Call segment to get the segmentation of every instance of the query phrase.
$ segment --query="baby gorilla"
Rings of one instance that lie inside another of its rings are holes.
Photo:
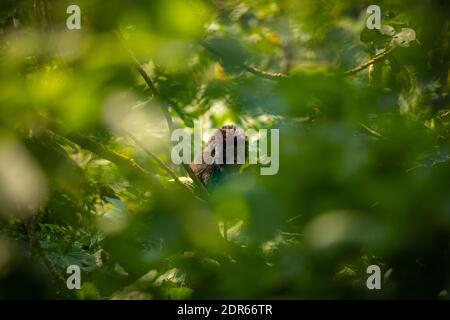
[[[212,136],[203,150],[197,157],[191,167],[193,171],[196,175],[208,188],[212,188],[229,175],[238,172],[242,164],[244,163],[247,156],[247,140],[244,131],[233,125],[224,125]],[[213,162],[205,160],[212,157],[215,158]]]

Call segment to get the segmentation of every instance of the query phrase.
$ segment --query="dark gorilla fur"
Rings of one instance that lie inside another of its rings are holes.
[[[225,178],[228,174],[238,172],[241,164],[237,164],[237,149],[238,141],[245,143],[245,158],[247,155],[247,140],[244,131],[233,125],[225,125],[220,128],[209,140],[202,152],[198,156],[197,154],[196,162],[202,162],[199,164],[192,164],[191,167],[193,171],[196,175],[209,189]],[[204,155],[207,153],[213,156],[215,155],[216,140],[216,136],[220,137],[219,131],[223,140],[223,146],[221,154],[223,160],[221,164],[208,164],[204,163]],[[234,164],[226,164],[226,140],[229,135],[234,135]]]

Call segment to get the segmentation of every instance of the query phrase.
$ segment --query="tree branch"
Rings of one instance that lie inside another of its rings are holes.
[[[66,282],[59,271],[50,259],[48,255],[42,247],[38,238],[36,234],[36,226],[38,222],[39,217],[39,213],[30,218],[30,220],[25,224],[30,243],[30,250],[36,252],[43,261],[53,278],[56,285],[61,292],[65,291],[66,287]]]
[[[148,86],[154,97],[155,97],[162,101],[167,106],[161,106],[164,115],[170,132],[172,132],[174,129],[173,121],[168,108],[172,103],[169,99],[158,91],[154,83],[151,78],[144,69],[132,51],[127,48],[125,44],[121,35],[116,31],[116,35],[124,48],[128,53],[133,61],[137,70],[141,76]],[[206,187],[201,180],[197,177],[188,164],[182,163],[183,167],[189,176],[205,195],[210,195]]]
[[[122,130],[124,133],[126,135],[139,147],[155,162],[169,174],[180,186],[188,189],[180,180],[176,173],[168,166],[162,161],[151,151],[142,144],[134,135],[129,132],[125,130]]]
[[[256,76],[267,79],[271,80],[275,80],[285,78],[289,77],[288,76],[282,73],[273,73],[265,71],[262,70],[255,67],[244,64],[242,64],[242,68],[248,72],[253,74]]]
[[[373,129],[362,123],[360,123],[361,127],[365,129],[368,133],[379,138],[387,138],[381,134]]]
[[[239,66],[244,70],[256,76],[267,79],[271,80],[275,80],[288,77],[288,76],[281,73],[273,73],[261,70],[261,69],[251,66],[248,65],[244,63],[239,64]],[[223,59],[223,57],[220,53],[215,50],[204,41],[199,41],[200,45],[213,55],[221,59]]]
[[[134,54],[125,44],[121,34],[118,32],[114,32],[123,47],[129,55],[133,61],[135,67],[149,88],[150,91],[154,97],[159,98],[162,102],[167,103],[170,105],[170,101],[160,93],[157,89],[154,83],[141,64],[137,58]],[[170,132],[174,129],[172,118],[168,109],[168,107],[161,106],[161,109],[165,118]]]
[[[162,96],[156,88],[153,82],[150,77],[147,73],[139,63],[134,56],[132,52],[129,51],[132,56],[135,60],[135,67],[149,88],[152,93],[152,95],[160,99],[165,103],[169,103],[166,98]],[[172,118],[168,109],[168,107],[161,106],[161,109],[165,118],[170,132],[172,132],[174,128],[173,122]]]
[[[351,69],[343,73],[344,76],[350,76],[355,74],[365,69],[371,65],[385,58],[392,53],[395,49],[395,47],[391,47],[389,48],[384,50],[378,54],[376,55],[371,59],[363,63],[358,66]]]
[[[388,48],[377,54],[371,59],[349,70],[342,73],[342,75],[346,76],[350,76],[355,74],[365,69],[371,65],[385,58],[389,55],[397,48],[392,46]],[[272,80],[277,80],[289,77],[289,76],[282,73],[271,73],[243,63],[238,65],[244,70],[256,76],[267,79]],[[200,45],[213,55],[221,59],[223,59],[222,55],[211,47],[204,41],[200,41]]]
[[[46,134],[51,136],[55,136],[59,135],[63,137],[71,142],[76,144],[83,148],[96,154],[102,158],[110,161],[115,164],[120,168],[124,168],[131,172],[138,177],[146,177],[145,181],[153,188],[162,188],[161,183],[156,179],[152,173],[142,167],[136,162],[132,159],[130,159],[112,150],[100,143],[91,138],[77,133],[73,133],[69,135],[65,135],[60,133],[56,133],[50,130],[46,130]]]

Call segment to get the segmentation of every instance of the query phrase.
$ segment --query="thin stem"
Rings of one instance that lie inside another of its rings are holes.
[[[373,135],[379,138],[387,138],[381,134],[373,129],[362,123],[359,124],[366,130],[366,131],[372,135]]]
[[[176,173],[168,166],[162,161],[151,151],[142,144],[134,135],[129,132],[125,130],[121,130],[138,146],[154,161],[161,167],[181,186],[185,188],[187,188],[180,180]]]
[[[223,236],[225,241],[228,241],[228,225],[226,219],[224,219],[223,222]]]
[[[247,64],[242,64],[243,69],[259,77],[271,80],[275,80],[285,78],[289,77],[288,76],[284,74],[280,73],[273,73],[265,71],[262,70],[255,67],[246,65]]]
[[[242,62],[239,66],[244,70],[256,76],[267,79],[271,80],[275,80],[288,77],[288,76],[281,73],[273,73],[261,70],[261,69],[251,66],[248,65]],[[199,41],[200,45],[213,55],[223,60],[223,56],[213,48],[204,41]]]
[[[385,58],[395,50],[395,47],[391,47],[389,48],[384,50],[376,55],[371,59],[343,73],[344,76],[350,76],[355,74],[365,69],[371,65]]]

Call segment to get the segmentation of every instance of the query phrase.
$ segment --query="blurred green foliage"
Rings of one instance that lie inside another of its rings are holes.
[[[377,1],[382,11],[382,23],[391,33],[365,29],[367,1],[283,0],[191,0],[75,1],[81,10],[82,30],[66,30],[66,9],[73,1],[32,0],[1,0],[0,9],[0,298],[156,299],[225,298],[447,298],[450,287],[450,194],[449,1]],[[184,169],[171,164],[169,130],[163,110],[168,110],[174,127],[191,128],[195,119],[206,129],[232,123],[244,128],[280,128],[280,172],[273,176],[261,176],[257,167],[249,166],[205,195],[198,185],[184,189],[142,147],[148,149],[180,177],[188,176]],[[342,74],[388,50],[404,27],[415,31],[416,39],[346,77]],[[65,290],[66,268],[74,263],[82,268],[82,290]],[[382,291],[366,289],[366,267],[377,263],[383,272]],[[143,70],[151,80],[151,85],[142,78]],[[141,74],[134,68],[137,60]]]

